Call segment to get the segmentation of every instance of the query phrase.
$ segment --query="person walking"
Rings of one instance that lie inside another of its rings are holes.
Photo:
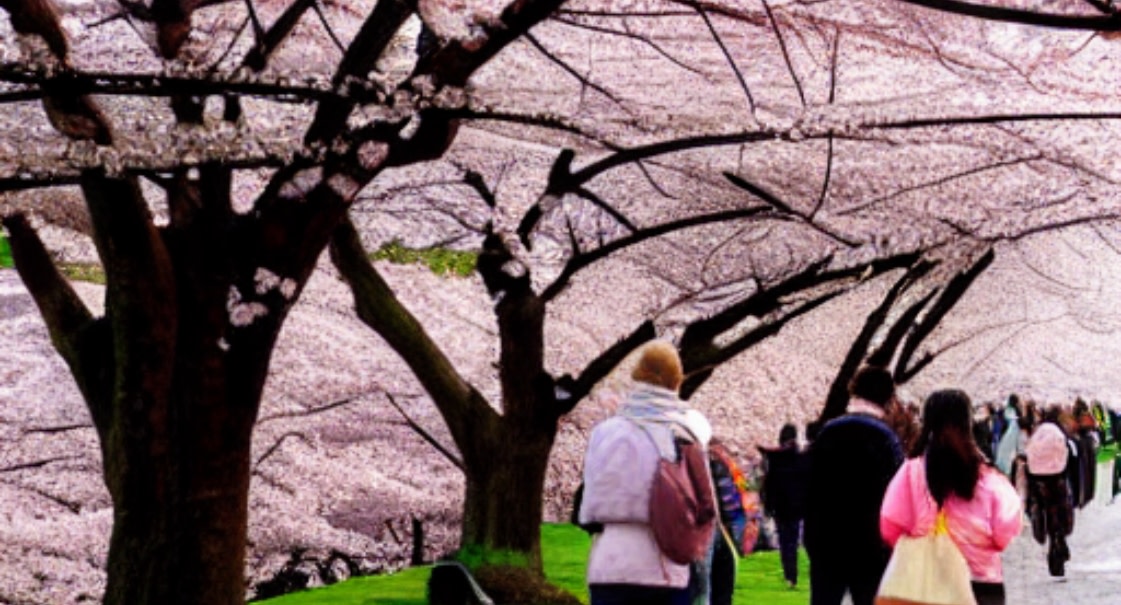
[[[809,455],[798,447],[797,428],[788,422],[781,429],[779,435],[779,446],[775,448],[760,448],[765,466],[762,494],[765,513],[775,520],[778,537],[781,563],[786,584],[792,589],[796,586],[798,577],[797,550],[801,538],[802,522],[805,515],[806,499],[809,477]]]
[[[1048,546],[1047,558],[1049,573],[1054,577],[1065,577],[1065,563],[1071,558],[1066,539],[1074,529],[1074,501],[1068,478],[1069,465],[1072,459],[1069,447],[1069,437],[1058,423],[1058,410],[1049,410],[1042,423],[1033,434],[1026,448],[1028,488],[1028,514],[1031,524],[1033,537],[1039,544]]]
[[[645,348],[632,374],[636,384],[615,414],[594,427],[590,436],[584,464],[584,484],[578,517],[581,525],[600,525],[603,530],[594,534],[588,561],[587,578],[592,605],[684,605],[690,602],[690,565],[672,562],[659,549],[650,524],[650,501],[653,478],[661,458],[674,455],[674,439],[685,439],[706,447],[713,432],[705,416],[681,402],[677,393],[683,379],[682,366],[676,350],[669,342],[656,341]]]
[[[939,512],[944,513],[948,535],[957,546],[969,565],[974,596],[979,605],[1003,605],[1005,601],[1001,553],[1021,530],[1022,509],[1019,497],[1007,477],[986,463],[971,430],[972,405],[967,394],[959,390],[940,390],[931,394],[924,404],[922,430],[909,459],[901,467],[887,488],[880,516],[880,530],[884,540],[893,547],[902,535],[923,536],[933,531]]]
[[[845,414],[826,423],[820,430],[809,449],[810,465],[803,539],[810,561],[810,605],[839,605],[846,592],[851,594],[853,605],[871,605],[890,554],[890,549],[880,536],[879,515],[884,491],[904,459],[899,438],[884,421],[886,408],[894,402],[894,385],[891,374],[885,368],[866,366],[858,370],[849,386],[850,397]]]

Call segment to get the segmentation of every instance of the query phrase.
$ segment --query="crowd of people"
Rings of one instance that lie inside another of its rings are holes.
[[[848,593],[854,605],[871,605],[898,565],[891,562],[900,541],[944,534],[960,554],[965,590],[978,605],[999,605],[1005,602],[1001,553],[1028,523],[1034,539],[1048,546],[1047,562],[1052,575],[1062,577],[1071,554],[1065,540],[1074,527],[1074,512],[1094,497],[1098,447],[1121,438],[1118,415],[1098,403],[1040,406],[1011,395],[1003,405],[974,403],[963,390],[936,390],[921,403],[900,403],[890,371],[866,365],[851,380],[847,408],[840,417],[808,425],[803,445],[794,423],[781,427],[777,447],[761,447],[761,493],[765,515],[773,520],[784,578],[792,589],[798,582],[798,547],[803,544],[809,557],[810,605],[839,605]],[[736,566],[720,563],[744,549],[730,547],[745,534],[732,532],[730,520],[703,507],[704,501],[727,499],[711,475],[705,476],[706,487],[688,495],[696,507],[680,518],[705,542],[692,558],[668,557],[667,541],[681,539],[677,528],[666,529],[657,509],[668,506],[657,485],[687,443],[705,449],[713,438],[710,422],[676,395],[684,375],[674,347],[664,342],[646,347],[632,375],[636,386],[613,416],[597,425],[590,435],[576,520],[594,535],[586,574],[593,605],[637,604],[720,605],[730,603]],[[1112,489],[1115,495],[1120,484],[1115,473]]]

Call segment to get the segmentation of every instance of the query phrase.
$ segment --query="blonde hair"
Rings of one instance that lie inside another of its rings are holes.
[[[675,347],[667,341],[654,341],[645,347],[640,358],[631,375],[634,380],[666,388],[674,391],[678,390],[684,378],[682,366],[679,356]]]

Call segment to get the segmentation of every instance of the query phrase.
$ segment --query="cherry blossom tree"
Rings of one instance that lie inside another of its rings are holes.
[[[992,260],[991,244],[1080,222],[1116,220],[1117,208],[1092,205],[1088,196],[1042,190],[1030,193],[1031,203],[1012,202],[1035,179],[1020,169],[1112,187],[1115,179],[1086,162],[1054,158],[1047,142],[1022,139],[1017,122],[1114,120],[1109,111],[1032,112],[1020,107],[1008,114],[954,100],[958,87],[947,85],[946,109],[904,94],[878,99],[883,90],[854,86],[873,98],[838,101],[840,63],[875,61],[863,45],[905,44],[900,54],[936,72],[956,69],[941,43],[911,28],[896,32],[801,8],[753,10],[731,5],[669,2],[643,12],[567,9],[531,35],[534,48],[549,59],[551,80],[569,79],[584,100],[573,118],[519,118],[539,130],[517,139],[551,143],[556,155],[532,160],[490,146],[445,158],[444,181],[421,175],[375,191],[355,211],[413,225],[401,212],[427,207],[448,225],[439,235],[413,237],[428,244],[467,240],[481,251],[477,270],[494,299],[498,362],[489,398],[462,376],[444,347],[427,336],[369,261],[357,228],[340,228],[331,244],[332,258],[355,292],[358,315],[406,359],[446,420],[468,482],[462,544],[465,548],[520,553],[535,567],[540,564],[535,530],[547,461],[559,418],[570,411],[631,351],[658,334],[670,334],[679,346],[688,373],[682,396],[691,397],[723,364],[829,300],[893,270],[900,275],[855,341],[833,391],[865,360],[893,364],[899,381],[910,380],[938,355],[918,350]],[[632,92],[625,77],[561,41],[565,28],[634,40],[651,50],[643,74],[677,73],[682,80],[726,67],[727,77],[690,111],[742,116],[698,136],[687,125],[658,122],[658,137],[636,119],[648,98]],[[607,326],[601,354],[560,369],[548,360],[548,321],[564,304],[588,305],[589,296],[565,296],[584,272],[594,272],[601,263],[631,278],[662,282],[670,292],[644,312],[647,320],[631,327]],[[539,171],[537,191],[498,191],[527,164]],[[1016,81],[1024,75],[1013,68],[982,70],[975,83],[984,91],[986,78]],[[992,196],[975,211],[945,201],[948,196]],[[1006,156],[1004,135],[1017,139],[1015,157]],[[934,32],[952,39],[951,26],[942,20]],[[856,49],[845,55],[840,42],[851,38]],[[979,175],[998,183],[986,194]],[[580,120],[582,111],[594,114],[600,125]],[[832,394],[823,415],[835,414]],[[674,34],[693,31],[684,44]],[[749,33],[727,33],[738,24]],[[499,123],[488,128],[509,135]]]

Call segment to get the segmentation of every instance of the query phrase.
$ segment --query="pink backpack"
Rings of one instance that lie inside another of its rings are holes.
[[[716,515],[716,508],[707,459],[700,445],[682,438],[675,438],[678,459],[672,461],[661,457],[654,476],[650,500],[650,523],[655,540],[664,556],[675,563],[686,564],[702,559],[712,540]]]

